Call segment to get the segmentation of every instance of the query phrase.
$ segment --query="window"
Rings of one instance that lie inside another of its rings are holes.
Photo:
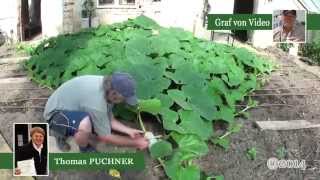
[[[101,4],[101,6],[105,5],[109,5],[114,4],[114,0],[98,0],[98,5],[100,6]]]
[[[138,5],[139,0],[97,0],[97,8],[121,8],[119,9],[126,8],[131,8],[129,9],[137,8],[137,3]]]
[[[135,0],[120,0],[119,4],[122,5],[128,5],[126,4],[130,5],[131,3],[131,5],[134,4],[135,4]]]

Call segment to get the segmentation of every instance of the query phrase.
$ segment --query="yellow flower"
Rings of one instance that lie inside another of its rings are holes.
[[[110,169],[109,171],[109,175],[113,177],[119,178],[120,180],[121,177],[120,172],[118,170],[114,169]]]

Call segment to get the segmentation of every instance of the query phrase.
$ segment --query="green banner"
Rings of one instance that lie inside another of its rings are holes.
[[[320,30],[320,14],[308,14],[307,17],[307,30]]]
[[[272,14],[209,14],[208,17],[208,30],[272,30]]]
[[[84,169],[88,170],[109,169],[113,168],[120,170],[127,169],[142,170],[145,168],[144,155],[141,151],[136,153],[49,153],[49,170],[65,170]],[[0,169],[13,169],[13,153],[0,153]]]
[[[145,166],[144,161],[144,156],[142,152],[137,153],[50,153],[50,158],[49,156],[50,161],[49,166],[50,170],[60,170],[83,169],[90,169],[94,170],[101,169],[108,169],[112,168],[121,170],[122,169],[128,169],[143,170]]]
[[[0,153],[0,169],[12,169],[13,167],[13,154],[11,153]]]

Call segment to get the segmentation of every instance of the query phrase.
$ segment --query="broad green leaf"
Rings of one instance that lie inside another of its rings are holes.
[[[151,146],[150,151],[152,157],[155,158],[160,158],[170,155],[172,152],[172,147],[171,143],[168,143],[170,142],[163,140],[161,140],[157,142]]]
[[[252,67],[255,67],[255,63],[254,62],[255,58],[253,54],[246,49],[244,48],[239,48],[235,49],[233,53],[240,62]]]
[[[227,64],[228,63],[227,60],[224,59],[219,57],[213,57],[209,59],[207,59],[199,64],[200,70],[202,72],[204,72],[208,74],[212,73],[215,74],[224,74],[228,72],[229,70]]]
[[[192,64],[190,63],[185,63],[177,66],[176,69],[174,73],[168,72],[167,71],[165,75],[171,79],[177,84],[182,84],[197,85],[204,86],[206,83],[204,76],[197,72],[195,70]],[[186,73],[187,72],[189,73]]]
[[[109,32],[110,31],[112,30],[107,26],[99,26],[95,32],[94,32],[96,36],[103,36]]]
[[[198,166],[192,165],[191,166],[183,167],[180,168],[177,173],[177,179],[180,180],[196,180],[200,179],[200,168]]]
[[[218,175],[220,176],[214,176],[215,180],[224,180],[224,176],[222,175]]]
[[[187,110],[192,110],[192,106],[187,101],[187,96],[181,91],[174,89],[173,90],[169,90],[167,91],[168,95],[170,98],[184,109]]]
[[[161,76],[163,74],[164,70],[159,68],[155,66],[150,63],[144,62],[146,63],[132,64],[129,63],[127,68],[127,72],[131,74],[135,80],[137,84],[137,94],[140,100],[141,99],[149,99],[155,97],[170,85],[170,80],[165,78]]]
[[[173,101],[168,95],[160,93],[161,94],[159,94],[155,97],[161,101],[161,104],[164,109],[165,108],[170,108],[173,104],[174,102]]]
[[[222,102],[221,98],[217,96],[215,96],[213,92],[212,94],[207,86],[198,86],[186,85],[182,87],[182,91],[189,97],[190,97],[190,104],[192,105],[192,109],[198,113],[204,118],[209,121],[211,121],[214,119],[216,111],[216,106],[221,104]]]
[[[167,53],[174,53],[178,51],[179,49],[180,44],[178,40],[173,36],[170,36],[166,34],[158,34],[160,35],[153,36],[150,38],[151,44],[152,52],[157,53],[160,55],[163,55]]]
[[[233,109],[227,106],[223,105],[221,105],[220,107],[219,105],[219,110],[216,112],[214,116],[215,116],[214,119],[223,120],[227,122],[232,123],[234,120],[234,115],[235,117],[234,111]]]
[[[161,27],[156,23],[156,22],[151,19],[147,17],[142,15],[143,16],[140,16],[134,19],[133,22],[135,24],[139,26],[144,29],[152,29]]]
[[[178,125],[187,131],[188,133],[198,135],[201,139],[206,140],[213,135],[213,129],[212,122],[204,120],[194,111],[179,110],[179,113],[178,111],[181,121],[182,122]]]
[[[181,56],[177,54],[172,54],[168,57],[170,58],[167,60],[168,64],[172,67],[170,68],[176,69],[182,64],[186,62],[186,61],[183,56]]]
[[[126,50],[125,48],[127,58],[132,61],[136,62],[140,62],[144,60],[147,57],[144,57],[152,53],[152,50],[150,46],[151,44],[149,43],[151,43],[149,39],[145,37],[135,37],[137,38],[130,39],[130,40],[126,42]]]
[[[91,64],[87,66],[79,71],[78,71],[77,75],[89,75],[98,74],[99,69],[93,64]]]
[[[115,117],[119,117],[123,120],[126,120],[131,121],[135,119],[136,119],[137,116],[135,111],[131,110],[129,107],[122,103],[123,104],[117,104],[112,108],[113,114]]]
[[[224,82],[222,81],[224,80],[214,77],[213,77],[209,84],[209,86],[210,90],[211,90],[218,93],[219,94],[228,94],[230,90],[228,88]]]
[[[176,151],[171,158],[167,161],[165,161],[165,164],[164,169],[167,175],[170,179],[177,179],[178,175],[177,171],[178,172],[182,167],[181,165],[182,161],[182,153],[180,151]]]
[[[228,65],[230,66],[227,75],[222,75],[222,79],[231,87],[233,86],[237,86],[243,82],[245,78],[245,73],[242,69],[235,65]]]
[[[180,142],[179,146],[182,147],[177,151],[175,151],[173,155],[169,160],[165,162],[165,164],[164,168],[167,175],[172,179],[179,179],[179,177],[187,178],[185,176],[181,176],[181,171],[184,172],[184,170],[181,164],[184,160],[189,160],[193,158],[198,157],[208,152],[208,148],[204,142],[202,143],[194,136],[187,136],[189,135],[181,137],[179,142]],[[190,177],[198,177],[198,175],[200,179],[200,171],[196,170],[199,169],[191,165],[190,172]],[[199,148],[199,152],[203,152],[200,154],[194,152],[197,152],[196,148]],[[187,143],[183,146],[180,146],[180,144],[184,144],[182,143]],[[190,148],[189,150],[188,152],[188,148]]]
[[[243,82],[240,86],[238,90],[239,91],[242,93],[245,93],[249,91],[249,90],[256,89],[257,85],[257,78],[255,76],[251,74],[250,76],[249,74],[249,78],[251,78]]]
[[[189,41],[193,39],[193,36],[191,32],[185,31],[181,28],[178,28],[172,27],[168,29],[161,29],[160,31],[161,33],[165,33],[175,37],[179,40],[182,41]]]
[[[139,37],[150,37],[152,35],[152,31],[143,29],[137,29],[133,30],[132,28],[128,28],[124,30],[124,36],[123,34],[125,41],[128,40],[133,39]]]
[[[209,150],[207,144],[197,136],[196,135],[186,134],[187,135],[176,133],[172,133],[171,135],[176,142],[177,142],[179,149],[179,150],[182,154],[181,155],[181,159],[183,160],[187,160],[207,154]]]
[[[236,101],[232,96],[230,91],[231,91],[226,85],[223,81],[224,80],[214,77],[210,82],[208,86],[210,92],[216,93],[224,96],[229,106],[234,106]],[[222,103],[218,104],[221,105],[222,105]]]
[[[148,112],[154,114],[158,114],[161,110],[161,101],[158,99],[150,99],[146,100],[139,100],[138,105],[139,103],[139,110],[144,112]]]
[[[164,129],[169,130],[176,131],[180,133],[186,134],[188,132],[185,129],[178,125],[177,126],[178,117],[179,119],[178,113],[169,109],[162,109],[161,114],[162,115],[163,125]]]

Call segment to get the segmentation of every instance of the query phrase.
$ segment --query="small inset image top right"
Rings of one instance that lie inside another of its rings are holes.
[[[281,43],[282,42],[286,43],[289,42],[305,43],[306,35],[306,11],[304,10],[276,10],[274,11],[273,12],[273,42]]]

